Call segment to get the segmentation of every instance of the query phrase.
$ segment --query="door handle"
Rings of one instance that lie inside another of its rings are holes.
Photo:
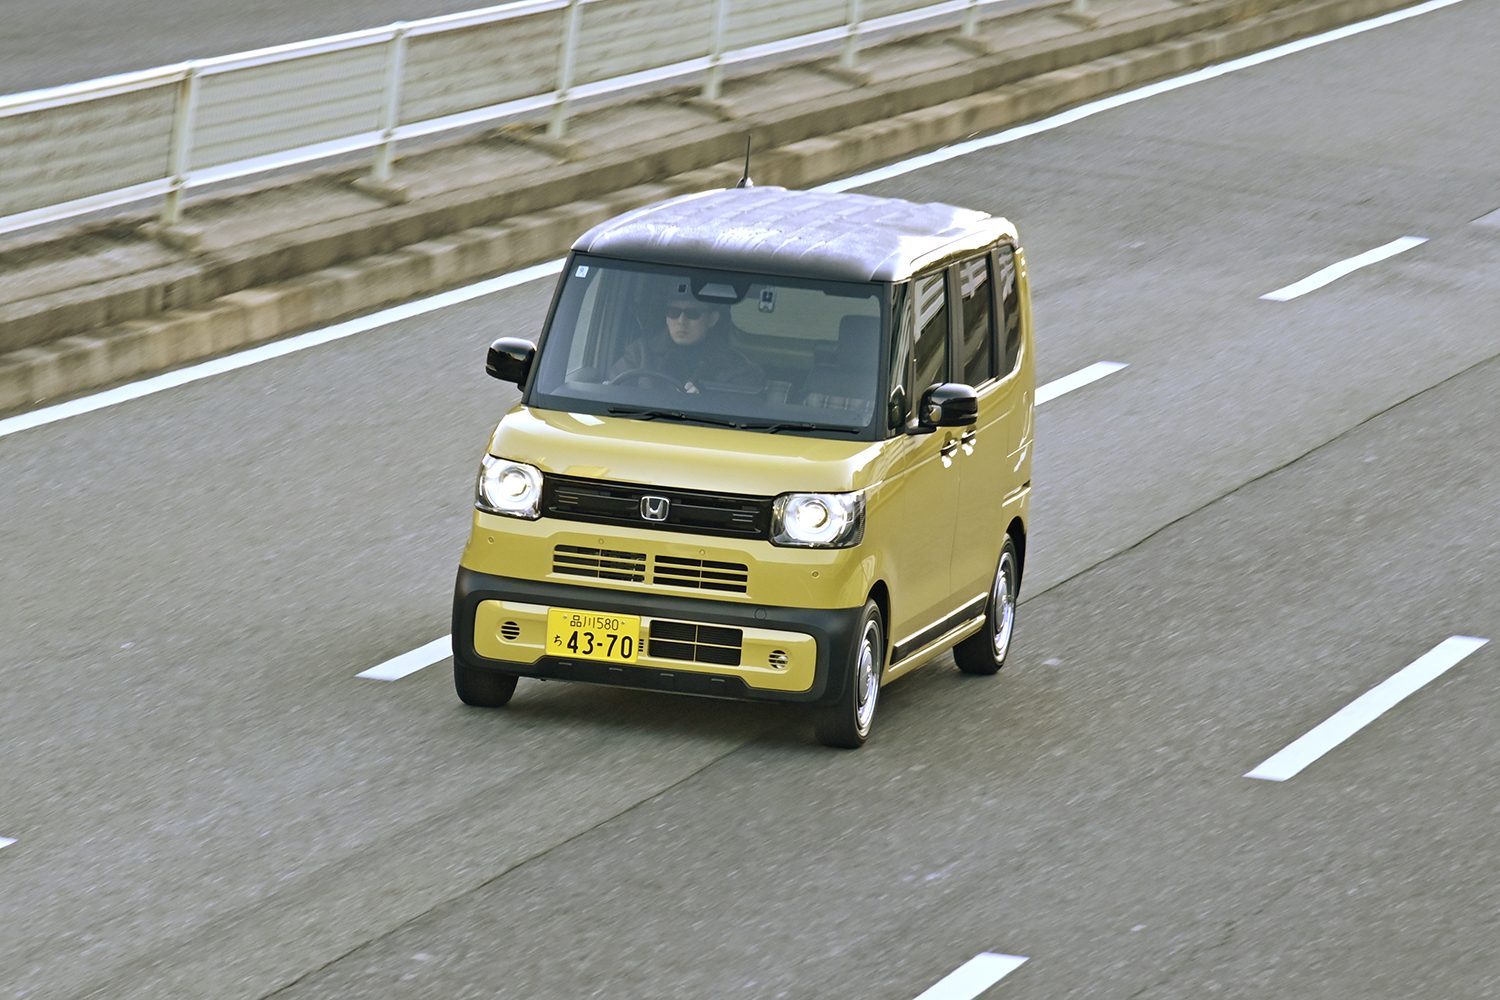
[[[940,449],[940,454],[945,461],[945,463],[951,460],[957,453],[960,447],[960,441],[956,439],[948,439]]]
[[[960,442],[966,455],[972,455],[974,450],[974,446],[977,439],[977,429],[970,428],[963,433],[960,439]]]

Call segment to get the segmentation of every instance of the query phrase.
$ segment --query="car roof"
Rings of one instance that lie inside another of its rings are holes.
[[[624,259],[784,275],[855,281],[903,280],[924,267],[1017,235],[1008,221],[982,212],[939,203],[919,203],[857,194],[816,191],[793,191],[778,187],[750,187],[685,195],[628,212],[592,228],[575,242],[573,250]]]

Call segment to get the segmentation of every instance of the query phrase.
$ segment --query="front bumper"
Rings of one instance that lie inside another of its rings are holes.
[[[518,579],[487,574],[460,567],[456,581],[452,630],[455,659],[472,668],[489,669],[533,678],[570,680],[743,700],[815,702],[837,694],[842,689],[856,642],[863,608],[811,609],[748,605],[736,602],[645,593]],[[765,649],[790,654],[786,670],[754,662],[731,666],[641,655],[635,664],[542,655],[546,614],[549,606],[740,629],[746,653]]]

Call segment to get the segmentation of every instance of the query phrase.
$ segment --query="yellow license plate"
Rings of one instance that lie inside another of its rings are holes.
[[[638,654],[641,619],[636,616],[558,608],[550,608],[548,612],[548,630],[547,653],[551,655],[628,663],[636,663]]]

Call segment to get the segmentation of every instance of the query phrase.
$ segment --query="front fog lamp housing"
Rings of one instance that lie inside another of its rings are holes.
[[[543,479],[541,472],[533,466],[485,455],[482,461],[476,488],[475,507],[486,512],[536,520],[540,515],[540,502]]]
[[[778,495],[773,504],[772,543],[784,546],[841,548],[856,545],[862,540],[864,520],[864,496],[857,493],[815,494],[798,493]]]

